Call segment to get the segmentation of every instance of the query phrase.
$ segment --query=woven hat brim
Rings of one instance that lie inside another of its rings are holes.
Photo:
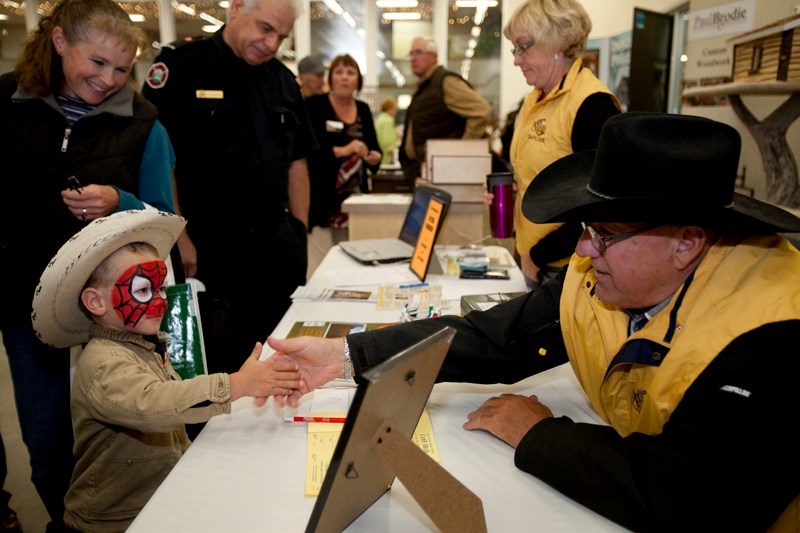
[[[182,217],[151,209],[119,212],[94,220],[64,243],[45,269],[34,293],[32,307],[32,323],[37,335],[44,343],[59,348],[74,346],[87,342],[90,319],[84,315],[78,304],[81,291],[94,270],[112,253],[124,245],[136,242],[147,242],[153,245],[162,259],[167,257],[186,223]]]

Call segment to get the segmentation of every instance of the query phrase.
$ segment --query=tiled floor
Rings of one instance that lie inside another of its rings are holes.
[[[5,481],[4,488],[13,495],[9,505],[16,511],[26,533],[44,533],[47,524],[49,519],[44,507],[30,480],[29,455],[21,437],[7,359],[2,343],[0,343],[0,429],[6,451],[8,470],[8,475]]]

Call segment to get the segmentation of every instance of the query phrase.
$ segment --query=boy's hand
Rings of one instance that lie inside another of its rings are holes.
[[[269,396],[286,396],[291,395],[293,391],[305,389],[305,385],[301,377],[298,364],[293,361],[283,358],[269,358],[265,360],[259,360],[262,349],[262,343],[256,343],[252,352],[239,371],[230,375],[231,389],[231,402],[245,396],[257,397],[257,404],[262,405]]]

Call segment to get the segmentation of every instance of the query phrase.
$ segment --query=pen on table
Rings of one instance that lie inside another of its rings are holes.
[[[399,285],[398,289],[399,288],[401,289],[408,288],[412,288],[425,287],[429,285],[429,283],[425,282],[421,283],[409,284],[403,285]]]
[[[317,423],[345,423],[346,418],[342,417],[327,417],[305,416],[294,416],[292,417],[284,417],[281,419],[285,422],[294,422]]]

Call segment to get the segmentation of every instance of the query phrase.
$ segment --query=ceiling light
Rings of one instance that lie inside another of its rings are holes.
[[[421,19],[421,13],[417,12],[387,12],[382,14],[382,18],[386,20],[417,20]]]
[[[207,13],[203,12],[198,15],[199,17],[200,18],[214,25],[219,26],[223,25],[223,21],[220,20],[212,16]]]
[[[418,7],[418,0],[376,0],[376,6],[379,8],[414,8]]]
[[[493,7],[497,7],[498,3],[497,0],[456,0],[455,3],[456,7],[461,8]]]
[[[203,25],[201,28],[202,31],[208,33],[215,33],[219,30],[221,26],[213,25]]]
[[[191,7],[185,4],[181,3],[177,3],[173,2],[173,7],[177,10],[192,16],[196,16],[196,11]]]
[[[341,15],[344,11],[341,5],[335,0],[323,0],[323,3],[333,12],[338,15]]]
[[[2,14],[0,14],[0,20],[7,20],[9,19],[8,15]]]
[[[227,0],[222,0],[218,2],[218,6],[223,9],[228,9],[230,6],[230,2]]]
[[[133,22],[143,22],[147,19],[146,18],[143,14],[133,13],[128,15],[130,20]]]

